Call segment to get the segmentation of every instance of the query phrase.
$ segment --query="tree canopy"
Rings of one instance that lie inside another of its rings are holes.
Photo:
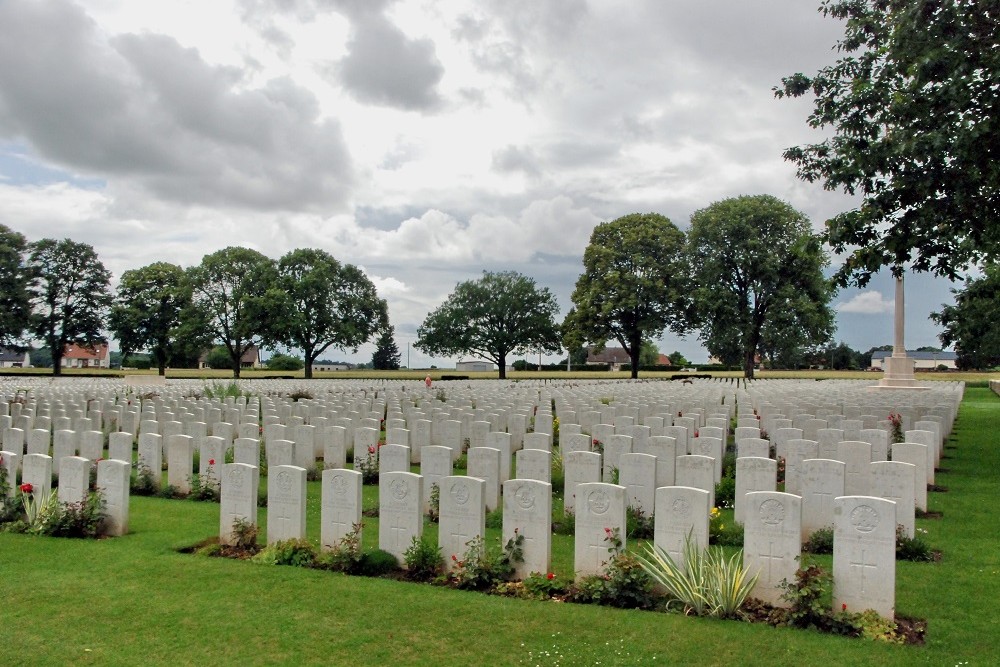
[[[29,244],[28,268],[31,276],[30,297],[33,310],[31,332],[51,349],[54,375],[61,375],[61,363],[66,346],[71,343],[91,346],[102,340],[101,334],[111,299],[109,283],[111,275],[101,262],[92,246],[70,240],[43,239]]]
[[[191,319],[181,316],[192,304],[191,290],[182,267],[165,262],[157,262],[140,268],[124,272],[119,283],[116,300],[112,307],[109,320],[110,328],[119,342],[123,358],[136,351],[148,349],[160,375],[164,375],[167,364],[194,340],[201,340],[205,337],[191,327]]]
[[[0,347],[14,346],[22,342],[23,334],[30,324],[31,308],[28,289],[30,277],[24,258],[28,243],[23,235],[0,224]]]
[[[799,178],[860,196],[859,206],[827,220],[826,239],[836,252],[849,254],[838,274],[839,282],[865,284],[880,267],[890,264],[898,275],[912,259],[912,268],[954,278],[972,261],[997,254],[1000,244],[1000,92],[996,82],[1000,71],[1000,3],[967,0],[823,0],[820,12],[845,22],[845,36],[837,45],[841,58],[812,77],[799,73],[784,79],[774,93],[779,97],[813,94],[815,104],[807,122],[813,127],[832,131],[832,136],[818,143],[786,149],[784,157],[797,165]]]
[[[827,261],[818,237],[812,234],[805,216],[786,203],[766,194],[726,199],[694,213],[688,235],[687,253],[692,273],[691,302],[686,314],[689,324],[700,330],[699,336],[711,354],[720,358],[725,364],[742,366],[746,377],[753,377],[756,356],[765,340],[773,346],[818,345],[829,340],[833,329],[833,314],[828,304],[833,290],[821,272]]]
[[[394,339],[394,327],[390,325],[382,331],[376,342],[376,349],[372,358],[372,368],[376,370],[396,370],[400,368],[400,353]]]
[[[436,309],[429,314],[419,328],[415,347],[433,356],[450,356],[470,353],[498,364],[500,379],[506,378],[506,360],[508,355],[536,352],[554,353],[560,351],[560,337],[553,318],[558,311],[557,301],[548,289],[537,287],[534,280],[517,272],[484,272],[482,278],[459,283],[452,294]]]
[[[957,356],[956,365],[962,369],[992,368],[1000,365],[1000,329],[996,326],[1000,312],[1000,265],[991,263],[985,266],[981,277],[967,280],[962,290],[953,289],[955,305],[942,305],[942,310],[931,314],[931,318],[944,328],[939,337],[944,346],[953,346]]]
[[[285,314],[286,297],[277,286],[277,273],[273,261],[255,250],[239,247],[229,247],[203,257],[201,264],[188,270],[188,278],[191,284],[194,307],[214,340],[226,347],[235,377],[240,377],[240,362],[243,355],[251,346],[261,347],[262,343],[274,339],[273,324]]]
[[[276,329],[278,341],[303,350],[306,378],[312,378],[312,366],[317,357],[331,347],[355,350],[388,324],[387,303],[379,298],[374,284],[359,268],[349,264],[342,264],[328,253],[318,249],[295,249],[284,256],[277,262],[280,284],[288,299],[280,327]]]
[[[595,226],[584,254],[584,271],[577,281],[572,297],[574,307],[563,322],[563,339],[570,348],[587,341],[601,348],[610,339],[615,339],[630,356],[632,377],[637,378],[643,339],[659,337],[667,327],[679,334],[686,331],[683,313],[686,268],[683,262],[684,235],[669,219],[656,213],[641,214],[635,213]]]

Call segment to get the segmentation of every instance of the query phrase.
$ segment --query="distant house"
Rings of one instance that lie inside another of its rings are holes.
[[[30,356],[28,351],[19,352],[15,350],[7,348],[0,348],[0,368],[25,368],[30,367]]]
[[[347,363],[337,362],[332,363],[313,363],[313,371],[345,371],[351,369],[351,365]]]
[[[110,349],[107,342],[99,342],[90,347],[76,344],[69,344],[64,349],[61,365],[64,368],[110,368]]]
[[[614,371],[620,371],[623,364],[631,364],[631,359],[627,352],[621,347],[613,347],[605,348],[598,353],[593,346],[586,349],[588,353],[586,365],[609,365],[610,369]]]
[[[243,354],[240,361],[240,367],[246,369],[257,369],[263,367],[260,357],[258,346],[251,345]],[[199,358],[198,365],[199,369],[203,369],[208,368],[208,357],[211,350],[202,353]]]
[[[662,354],[659,354],[657,364],[663,366],[668,366],[672,365],[669,356]]]
[[[471,360],[469,361],[460,361],[456,363],[455,371],[487,372],[495,370],[494,364],[490,362],[481,360]]]
[[[949,370],[957,370],[957,353],[949,351],[934,352],[922,351],[911,351],[907,350],[906,355],[915,361],[915,370],[936,370],[941,364]],[[874,351],[871,358],[871,370],[884,370],[886,358],[892,356],[892,350]]]

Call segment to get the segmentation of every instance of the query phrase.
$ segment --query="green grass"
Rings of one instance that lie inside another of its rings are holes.
[[[288,567],[270,567],[178,553],[178,549],[218,533],[218,504],[136,497],[131,500],[131,535],[118,539],[87,541],[0,534],[0,664],[62,665],[67,664],[225,664],[258,665],[323,663],[429,665],[605,664],[799,665],[917,665],[996,664],[1000,653],[1000,635],[994,609],[1000,594],[999,516],[995,509],[1000,453],[993,435],[1000,413],[1000,399],[983,388],[968,389],[956,430],[936,481],[950,491],[930,495],[930,508],[945,513],[941,520],[917,520],[933,547],[944,550],[941,563],[898,563],[897,613],[929,619],[928,640],[924,647],[900,647],[760,625],[559,603],[532,602],[386,580],[374,580]],[[553,570],[563,574],[572,570],[572,538],[553,535]],[[319,484],[309,483],[309,538],[318,539]],[[377,543],[377,519],[366,519],[364,544],[369,548]],[[375,488],[365,488],[365,506],[377,503]]]

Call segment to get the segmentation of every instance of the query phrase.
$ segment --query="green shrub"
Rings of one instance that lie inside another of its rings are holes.
[[[802,547],[802,551],[812,554],[833,554],[833,548],[834,530],[832,526],[821,528],[812,533]]]
[[[524,535],[517,534],[506,543],[503,548],[490,549],[485,546],[483,538],[478,536],[468,542],[466,551],[460,559],[455,553],[450,556],[455,565],[454,569],[449,573],[448,580],[458,588],[466,590],[490,590],[500,583],[509,581],[513,575],[515,563],[523,562],[523,549]]]
[[[718,508],[713,508],[710,515],[709,536],[711,545],[725,546],[742,547],[744,540],[744,527],[731,518],[728,520],[724,517]]]
[[[272,565],[286,565],[304,567],[312,567],[316,560],[316,549],[308,540],[300,539],[292,539],[271,543],[252,558],[253,562]]]
[[[626,510],[626,534],[629,539],[652,539],[654,534],[654,517],[645,515],[639,507],[628,506]]]
[[[352,530],[337,542],[330,550],[321,552],[316,559],[316,567],[349,574],[359,574],[364,557],[361,547],[361,531],[364,523],[356,523],[352,525]]]
[[[903,525],[897,525],[896,536],[896,560],[912,561],[917,562],[929,562],[935,560],[935,556],[930,546],[918,534],[911,538],[905,534]]]
[[[138,470],[131,482],[130,489],[131,494],[138,496],[155,496],[159,491],[159,480],[147,466],[143,465]]]
[[[65,503],[55,502],[47,511],[39,513],[39,519],[31,531],[54,537],[95,538],[101,534],[101,526],[105,517],[103,497],[99,492],[90,492],[84,501],[76,503]]]
[[[275,354],[265,364],[267,369],[281,371],[297,371],[304,369],[304,362],[298,358],[283,354]]]
[[[404,553],[404,561],[408,578],[415,581],[429,581],[439,575],[443,563],[440,548],[425,538],[413,536],[411,545]]]
[[[523,580],[522,585],[524,596],[533,599],[545,600],[558,596],[565,595],[570,589],[573,583],[567,581],[551,572],[544,574],[533,572]]]
[[[379,577],[399,569],[398,559],[392,554],[386,551],[378,549],[363,553],[362,559],[359,570],[359,574],[363,576],[374,577]]]
[[[503,510],[502,506],[498,506],[497,508],[487,513],[485,521],[486,521],[486,528],[498,529],[502,529]]]
[[[731,509],[735,507],[735,497],[736,485],[734,476],[724,476],[715,487],[715,501],[718,508]]]

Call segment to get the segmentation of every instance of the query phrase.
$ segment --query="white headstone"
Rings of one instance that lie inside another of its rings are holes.
[[[176,489],[180,494],[188,494],[191,490],[191,479],[193,472],[193,440],[191,436],[175,434],[167,437],[167,449],[168,483]]]
[[[896,505],[896,522],[903,527],[904,534],[908,537],[915,538],[915,501],[914,497],[916,466],[899,461],[879,461],[870,463],[871,470],[870,475],[871,495],[893,501]]]
[[[654,537],[654,544],[669,555],[673,562],[680,567],[684,567],[684,545],[689,536],[700,551],[709,545],[710,502],[709,493],[701,489],[681,486],[667,486],[656,489]]]
[[[626,505],[625,498],[626,490],[624,486],[601,483],[585,483],[577,486],[577,497],[575,521],[574,557],[574,569],[577,577],[603,573],[606,566],[613,554],[613,539],[619,539],[624,550],[626,537]]]
[[[306,532],[306,469],[298,466],[279,465],[268,469],[267,544],[292,539],[304,539]]]
[[[93,463],[90,459],[79,457],[65,457],[60,463],[60,470],[58,492],[57,496],[60,503],[69,504],[83,504],[86,500],[89,492],[90,476]]]
[[[499,506],[500,498],[500,450],[488,447],[477,447],[469,449],[467,471],[469,476],[479,478],[485,482],[483,492],[486,511],[493,511]]]
[[[97,462],[97,473],[96,486],[102,497],[103,503],[104,518],[102,522],[101,532],[106,535],[113,536],[125,535],[128,531],[131,470],[131,464],[122,460],[110,459]]]
[[[463,476],[447,476],[440,480],[440,514],[438,536],[438,543],[444,557],[446,570],[452,569],[468,550],[470,542],[476,538],[485,536],[485,481],[479,478]]]
[[[714,461],[709,457],[697,455],[686,455],[676,457],[676,486],[687,486],[704,490],[708,492],[710,505],[714,507],[715,501],[714,492],[715,488],[714,473]]]
[[[843,495],[846,466],[843,462],[829,459],[807,459],[801,463],[802,483],[801,489],[802,503],[802,527],[801,540],[806,541],[816,530],[833,527],[834,517],[834,499]]]
[[[329,549],[336,546],[346,536],[352,532],[355,524],[360,524],[362,520],[362,494],[363,486],[361,473],[352,470],[328,468],[322,472],[321,527],[321,545],[323,549]]]
[[[237,521],[244,521],[253,526],[257,526],[257,501],[259,482],[259,469],[255,466],[238,463],[224,464],[220,504],[220,544],[231,545],[235,543],[234,526]]]
[[[736,459],[735,478],[735,499],[734,518],[737,523],[744,524],[746,519],[746,494],[752,492],[767,491],[771,492],[776,491],[777,469],[777,463],[774,459],[759,457],[741,457]]]
[[[523,537],[523,561],[514,564],[516,576],[522,579],[526,577],[532,572],[546,573],[550,570],[551,556],[551,484],[534,480],[511,479],[503,484],[503,518],[502,539],[505,544],[519,535]]]
[[[576,492],[577,486],[582,483],[593,483],[600,482],[601,476],[601,458],[598,453],[587,451],[572,451],[563,455],[564,479],[564,512],[575,512]]]
[[[862,496],[843,496],[835,500],[834,548],[833,557],[833,608],[835,612],[845,609],[850,612],[859,612],[869,609],[888,619],[894,618],[895,604],[895,548],[896,526],[895,503],[881,498]]]
[[[551,483],[551,454],[548,450],[530,449],[526,448],[516,452],[516,475],[518,479],[531,479]]]
[[[744,530],[744,565],[751,573],[759,572],[758,580],[751,595],[773,605],[782,606],[788,604],[781,599],[783,591],[780,585],[783,580],[794,581],[801,549],[801,497],[779,492],[752,492],[747,494]]]
[[[379,477],[379,548],[393,554],[402,563],[406,550],[410,548],[413,539],[421,539],[423,532],[423,508],[425,504],[423,496],[423,485],[420,475],[407,472],[391,472]]]
[[[657,471],[656,473],[657,459],[653,454],[631,453],[622,455],[620,459],[620,471],[619,482],[626,490],[626,506],[635,508],[647,516],[653,516]]]

